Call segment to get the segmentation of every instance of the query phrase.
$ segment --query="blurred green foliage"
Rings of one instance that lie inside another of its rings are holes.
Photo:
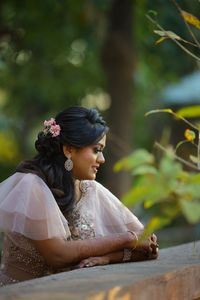
[[[42,120],[51,116],[67,106],[74,104],[81,104],[83,99],[88,95],[104,93],[106,89],[106,81],[101,65],[101,51],[106,35],[108,25],[109,11],[113,1],[100,0],[52,1],[46,0],[42,1],[26,0],[21,1],[15,0],[7,0],[0,3],[0,132],[5,137],[0,140],[0,151],[4,153],[0,161],[0,179],[5,178],[9,172],[13,171],[17,161],[30,156],[34,153],[34,141],[38,130],[42,127]],[[142,118],[145,112],[155,106],[163,106],[158,97],[160,91],[171,81],[177,80],[181,75],[192,70],[197,66],[172,44],[166,43],[159,46],[154,46],[156,38],[153,34],[153,25],[146,19],[146,13],[150,10],[157,10],[158,20],[162,20],[162,25],[173,31],[174,26],[180,32],[186,31],[176,9],[170,1],[158,0],[153,2],[149,0],[136,0],[134,6],[133,33],[133,40],[135,56],[135,70],[133,76],[133,98],[134,114],[131,122],[134,128],[132,140],[134,147],[141,146],[150,147],[152,140],[151,126]],[[182,1],[185,10],[196,13],[198,4],[194,1]],[[172,61],[167,61],[166,56],[177,57]],[[10,138],[10,142],[5,140]]]
[[[7,162],[8,168],[12,171],[18,160],[29,156],[33,151],[33,147],[36,134],[36,129],[41,130],[42,122],[46,117],[53,116],[59,111],[72,104],[80,104],[81,99],[88,93],[102,86],[104,80],[99,60],[99,56],[101,40],[100,36],[101,10],[104,11],[106,7],[106,1],[99,2],[87,1],[35,1],[31,0],[27,1],[8,0],[1,3],[0,8],[0,133],[0,149],[1,178],[5,177],[4,167]]]
[[[147,112],[146,116],[157,113],[165,113],[170,114],[178,120],[181,120],[188,125],[191,129],[186,129],[184,134],[185,139],[179,142],[174,149],[171,145],[162,146],[158,142],[156,145],[162,152],[160,160],[156,156],[144,149],[135,150],[132,154],[122,159],[115,164],[114,170],[117,172],[123,170],[131,173],[134,179],[132,189],[124,196],[122,200],[124,204],[132,208],[138,204],[142,204],[144,208],[148,210],[149,217],[144,235],[148,235],[155,231],[163,228],[164,226],[169,225],[179,216],[183,216],[189,224],[196,224],[200,222],[200,169],[200,125],[198,121],[191,122],[185,117],[195,118],[200,117],[200,105],[182,108],[176,112],[171,109],[158,109]],[[186,160],[177,155],[177,149],[181,147],[186,143],[192,143],[196,150],[196,156],[189,155],[188,160]],[[187,170],[183,169],[183,164],[191,168]]]
[[[49,107],[53,110],[67,105],[71,103],[77,103],[84,94],[86,87],[89,89],[97,86],[101,82],[102,78],[101,70],[99,66],[97,49],[99,48],[98,42],[92,26],[95,22],[94,18],[97,13],[97,7],[89,3],[82,1],[44,1],[36,2],[32,0],[28,1],[17,1],[12,0],[4,2],[1,6],[1,27],[3,32],[1,36],[1,64],[0,81],[1,87],[5,89],[7,100],[5,104],[7,113],[18,116],[23,113],[36,116],[49,111]]]
[[[189,224],[194,224],[200,221],[200,203],[199,199],[200,191],[200,173],[193,173],[183,170],[182,163],[175,161],[174,152],[169,148],[164,154],[158,162],[155,157],[155,156],[146,150],[142,149],[137,150],[129,156],[123,159],[116,164],[115,169],[116,171],[123,170],[129,171],[134,178],[134,183],[130,191],[124,196],[122,200],[124,204],[132,208],[134,205],[143,204],[144,209],[148,209],[149,218],[147,226],[147,233],[152,232],[161,228],[171,223],[176,218],[181,215],[183,215]]]

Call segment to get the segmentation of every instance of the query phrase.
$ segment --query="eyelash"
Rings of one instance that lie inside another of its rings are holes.
[[[96,148],[94,148],[94,153],[96,153],[96,154],[100,152],[103,152],[102,149]]]

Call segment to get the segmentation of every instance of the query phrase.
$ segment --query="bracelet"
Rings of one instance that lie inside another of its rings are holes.
[[[131,260],[132,254],[132,250],[130,249],[125,248],[123,251],[123,257],[122,262],[127,262]]]
[[[136,249],[138,242],[138,237],[136,233],[134,231],[128,230],[128,232],[129,232],[135,237],[136,243],[135,247],[132,248],[132,251]]]

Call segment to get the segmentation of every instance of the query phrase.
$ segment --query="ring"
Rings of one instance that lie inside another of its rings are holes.
[[[85,263],[85,267],[89,267],[90,265],[88,262],[86,265]]]

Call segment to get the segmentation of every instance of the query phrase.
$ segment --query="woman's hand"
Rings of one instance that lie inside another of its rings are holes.
[[[139,241],[137,245],[135,250],[144,253],[148,259],[153,259],[157,258],[158,254],[158,250],[159,250],[157,242],[157,238],[155,234],[151,234],[146,240]],[[135,233],[138,234],[138,237],[141,237],[139,236],[143,234],[141,232],[139,233]]]
[[[110,263],[109,258],[108,256],[104,255],[105,256],[90,257],[81,261],[78,265],[78,268],[92,267],[94,266],[101,265],[105,265]]]

